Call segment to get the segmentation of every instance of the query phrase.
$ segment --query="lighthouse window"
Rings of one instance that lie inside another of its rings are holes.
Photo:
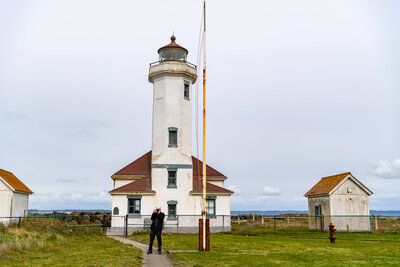
[[[175,169],[168,169],[168,186],[166,187],[171,188],[177,188],[176,178],[177,174],[177,170]]]
[[[189,100],[189,84],[186,80],[184,83],[184,99]]]
[[[176,219],[177,213],[177,203],[179,202],[172,200],[171,201],[167,201],[168,207],[168,220],[175,219]]]
[[[178,129],[174,127],[170,127],[169,129],[168,127],[169,133],[169,145],[167,146],[172,147],[177,147],[177,131]]]

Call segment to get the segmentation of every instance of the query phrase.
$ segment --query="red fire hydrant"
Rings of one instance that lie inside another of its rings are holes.
[[[335,234],[336,230],[336,228],[335,228],[333,223],[330,223],[329,226],[330,237],[329,238],[331,241],[331,243],[335,243],[336,238]]]

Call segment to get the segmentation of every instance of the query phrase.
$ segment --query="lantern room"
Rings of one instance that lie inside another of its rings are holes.
[[[162,47],[158,50],[159,57],[159,61],[161,62],[170,61],[179,61],[186,62],[187,58],[188,50],[183,47],[179,45],[175,42],[176,38],[173,34],[171,37],[171,43]]]

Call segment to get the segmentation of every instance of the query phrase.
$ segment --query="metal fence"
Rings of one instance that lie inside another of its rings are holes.
[[[225,215],[209,216],[210,222],[210,231],[213,232],[246,231],[260,231],[273,233],[284,232],[300,232],[317,231],[324,232],[328,231],[330,222],[334,224],[338,232],[368,232],[373,233],[400,232],[400,216],[358,215],[326,215],[316,216],[292,214],[276,215],[244,214],[239,215]],[[15,217],[0,217],[0,224],[13,224],[20,228],[23,223],[32,222],[38,222],[38,224],[45,224],[49,222],[44,219],[58,219],[62,223],[64,230],[83,227],[97,227],[102,228],[104,232],[108,230],[109,234],[122,235],[126,236],[130,233],[149,230],[151,223],[151,215],[142,215],[138,216],[132,215],[113,215],[107,214],[63,215],[56,215],[52,214],[44,215],[34,215]],[[166,232],[175,233],[198,233],[198,222],[202,215],[177,215],[173,217],[166,215],[164,222],[164,228]]]
[[[395,232],[400,232],[400,216],[353,215],[322,215],[318,216],[289,214],[283,215],[269,215],[247,214],[243,214],[239,215],[231,216],[232,220],[231,221],[235,230],[245,230],[245,228],[254,227],[275,233],[279,231],[297,232],[310,231],[318,231],[325,232],[329,230],[329,224],[333,223],[338,232],[368,232],[372,233]]]
[[[131,233],[149,230],[152,222],[151,219],[151,215],[113,215],[111,218],[111,227],[109,231],[110,234],[120,235],[124,235],[126,236]],[[164,231],[171,233],[198,233],[198,221],[203,217],[200,215],[182,215],[170,216],[166,215],[164,222]],[[215,216],[208,216],[210,223],[210,232],[222,232],[231,231],[231,215],[217,215]]]

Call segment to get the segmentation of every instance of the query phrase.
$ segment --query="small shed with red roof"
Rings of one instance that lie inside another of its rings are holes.
[[[329,223],[333,222],[338,232],[339,231],[364,232],[370,232],[370,221],[369,196],[374,193],[364,185],[349,172],[347,172],[321,178],[319,182],[312,187],[304,196],[308,198],[308,209],[310,217],[309,222],[309,229],[314,230],[329,229]]]
[[[33,193],[27,186],[12,173],[6,170],[0,169],[0,223],[9,223],[11,219],[3,217],[20,217],[27,216],[28,210],[29,195]]]

